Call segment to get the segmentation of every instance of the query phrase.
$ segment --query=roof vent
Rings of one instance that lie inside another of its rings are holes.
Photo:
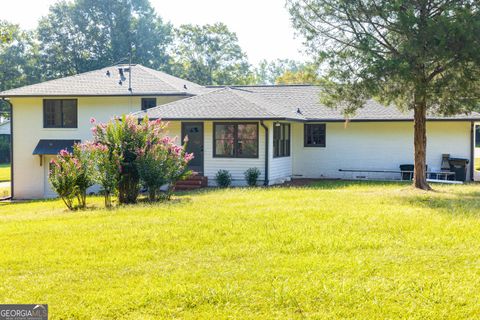
[[[297,108],[297,114],[302,114],[301,110],[299,109],[301,108]]]
[[[123,84],[122,80],[119,80],[118,84],[121,85]]]
[[[124,73],[124,69],[122,68],[118,68],[119,73],[121,80],[125,80],[126,79]]]
[[[107,69],[106,76],[110,77],[110,74],[111,76],[109,69],[108,71]]]
[[[187,85],[185,83],[183,87],[185,88],[183,89],[187,89]]]

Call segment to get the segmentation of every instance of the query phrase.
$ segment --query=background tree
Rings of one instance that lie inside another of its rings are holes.
[[[41,20],[37,29],[43,68],[47,79],[56,78],[97,69],[120,62],[129,62],[127,58],[131,52],[133,62],[150,67],[169,71],[169,58],[167,54],[167,48],[172,42],[171,25],[162,21],[151,6],[148,0],[77,0],[73,3],[62,1],[52,6],[48,15]]]
[[[13,37],[12,37],[14,25],[11,24],[6,21],[0,20],[0,45],[11,42]]]
[[[480,92],[480,2],[473,0],[410,0],[406,1],[374,0],[286,0],[295,27],[306,37],[306,41],[313,53],[323,60],[331,84],[327,87],[323,102],[330,106],[341,106],[347,114],[361,108],[366,100],[373,97],[385,104],[395,103],[399,108],[413,110],[414,116],[414,157],[415,161],[414,186],[421,189],[431,189],[426,181],[426,113],[449,115],[469,112],[478,107]]]
[[[238,39],[235,33],[228,30],[227,26],[222,23],[217,23],[212,25],[182,25],[175,32],[175,43],[173,49],[173,55],[175,67],[174,72],[175,75],[203,85],[246,84],[253,82],[253,74],[250,69],[246,54],[242,50],[238,43]]]
[[[2,91],[32,83],[38,82],[40,71],[37,65],[38,60],[38,46],[35,42],[34,36],[31,32],[27,32],[20,29],[18,25],[10,25],[12,41],[11,41],[0,46],[0,91]]]
[[[256,84],[275,84],[276,79],[282,75],[287,72],[297,72],[305,66],[305,63],[289,59],[279,59],[271,61],[263,60],[259,62],[258,66],[254,69],[255,75],[255,80]]]
[[[9,35],[4,38],[5,42],[0,45],[0,91],[35,83],[39,81],[41,72],[38,66],[38,47],[32,32],[27,32],[23,30],[17,25],[6,22],[0,22],[2,30],[7,30],[9,31],[0,31]],[[9,104],[0,99],[0,115],[9,119],[10,109]]]
[[[318,84],[320,80],[318,72],[318,65],[311,63],[309,64],[305,64],[296,70],[287,70],[282,74],[278,76],[275,80],[275,84],[309,84],[311,85]]]

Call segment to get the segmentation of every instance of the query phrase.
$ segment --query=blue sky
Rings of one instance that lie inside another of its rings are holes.
[[[262,59],[272,60],[278,58],[287,58],[299,60],[307,60],[306,56],[301,53],[303,48],[301,39],[295,39],[295,32],[291,25],[288,13],[284,6],[285,0],[243,0],[239,1],[227,0],[150,0],[157,12],[166,20],[171,21],[174,25],[178,25],[187,23],[200,24],[223,22],[238,35],[240,44],[247,54],[251,63],[255,64]],[[49,6],[59,0],[3,0],[0,12],[0,18],[19,24],[24,28],[31,29],[35,27],[39,18],[47,14]]]

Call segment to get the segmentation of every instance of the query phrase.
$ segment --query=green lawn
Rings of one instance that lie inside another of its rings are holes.
[[[10,181],[11,179],[11,174],[10,176],[11,169],[11,165],[9,164],[0,164],[0,182]]]
[[[475,170],[480,171],[480,158],[475,158]]]
[[[220,319],[231,318],[281,319],[304,318],[329,319],[469,319],[480,318],[480,186],[471,184],[462,186],[436,186],[437,191],[428,193],[414,191],[404,184],[354,182],[325,182],[309,188],[288,188],[209,190],[180,195],[170,204],[128,206],[110,211],[92,209],[82,212],[66,212],[60,201],[49,201],[0,205],[0,303],[49,303],[50,319],[143,319],[176,318]],[[100,207],[102,199],[89,199]]]

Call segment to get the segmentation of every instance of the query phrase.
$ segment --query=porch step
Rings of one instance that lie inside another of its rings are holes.
[[[177,190],[191,190],[203,188],[208,186],[208,177],[203,176],[195,172],[190,176],[190,177],[185,180],[179,181],[176,183],[174,189]]]

